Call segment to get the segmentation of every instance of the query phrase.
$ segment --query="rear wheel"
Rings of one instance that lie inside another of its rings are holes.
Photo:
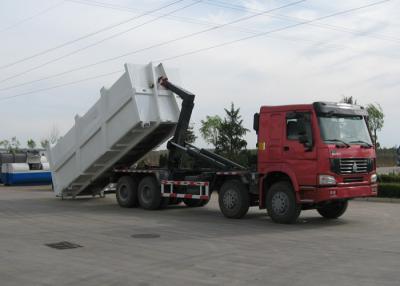
[[[347,209],[348,205],[348,201],[346,200],[344,201],[334,201],[327,204],[322,207],[317,208],[318,213],[325,218],[330,219],[335,219],[343,215]]]
[[[242,218],[248,211],[250,203],[249,202],[249,195],[247,190],[244,184],[239,180],[229,180],[224,183],[221,188],[219,192],[219,204],[221,212],[228,218]]]
[[[294,223],[300,215],[301,209],[301,205],[297,203],[294,191],[290,183],[288,182],[278,182],[273,184],[268,191],[266,198],[266,206],[269,214],[271,218],[274,222],[287,224]]]
[[[137,206],[138,204],[137,190],[138,188],[137,183],[133,178],[128,176],[124,176],[119,179],[117,185],[116,194],[116,198],[118,203],[121,207],[125,207],[128,208]]]
[[[151,176],[147,176],[142,179],[139,184],[138,189],[138,197],[139,203],[142,208],[152,210],[157,209],[161,206],[162,198],[160,188],[155,178]]]

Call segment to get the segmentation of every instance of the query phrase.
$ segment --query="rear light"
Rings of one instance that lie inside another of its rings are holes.
[[[319,175],[318,177],[318,181],[319,185],[324,186],[336,185],[337,183],[335,177],[334,177],[330,175]]]

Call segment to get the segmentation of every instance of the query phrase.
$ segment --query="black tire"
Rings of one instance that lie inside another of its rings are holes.
[[[137,183],[132,177],[128,176],[124,176],[119,179],[117,185],[116,193],[116,197],[118,204],[122,207],[128,208],[135,207],[138,205],[138,201],[137,190],[138,188]]]
[[[145,209],[152,210],[158,209],[160,207],[162,200],[161,192],[160,187],[156,180],[153,176],[147,176],[142,179],[139,184],[138,189],[138,198],[140,206]]]
[[[250,204],[249,196],[248,191],[243,183],[239,180],[233,179],[235,180],[229,180],[224,183],[220,189],[219,194],[219,203],[220,209],[224,216],[237,219],[242,218],[248,211]]]
[[[325,218],[330,219],[334,219],[338,218],[344,214],[347,209],[348,205],[348,201],[346,200],[344,201],[334,201],[327,204],[321,207],[317,208],[318,213]]]
[[[301,210],[301,205],[297,203],[295,193],[290,183],[282,181],[273,184],[269,189],[266,198],[266,205],[268,213],[272,220],[277,223],[290,224],[296,222],[300,214]]]

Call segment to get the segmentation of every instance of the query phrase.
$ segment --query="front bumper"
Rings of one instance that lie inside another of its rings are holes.
[[[360,197],[370,197],[377,196],[378,186],[377,184],[373,184],[369,185],[345,186],[319,187],[312,190],[300,191],[300,202],[305,203],[317,203],[325,201],[335,200],[340,199],[348,199]]]

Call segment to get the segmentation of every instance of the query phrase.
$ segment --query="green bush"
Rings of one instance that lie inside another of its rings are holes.
[[[382,183],[400,183],[400,175],[398,174],[382,174],[378,176],[378,181]]]
[[[400,198],[400,184],[396,183],[379,183],[378,188],[378,197],[385,197],[396,198]]]

